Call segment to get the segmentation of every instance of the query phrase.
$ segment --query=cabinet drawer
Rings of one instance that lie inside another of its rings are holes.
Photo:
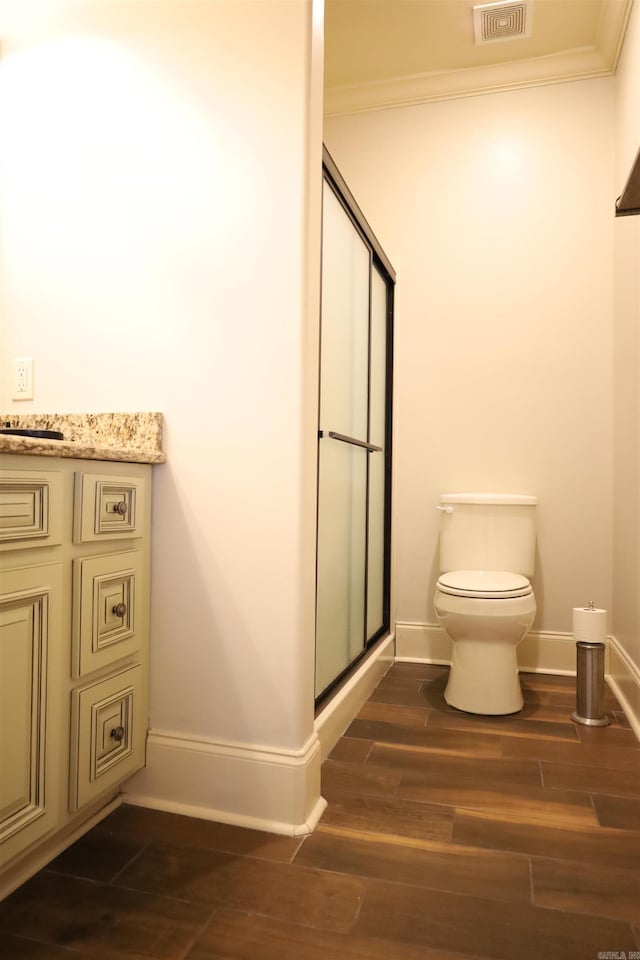
[[[0,551],[19,549],[31,546],[45,546],[61,544],[61,476],[55,472],[40,473],[25,471],[0,470]]]
[[[72,812],[96,798],[144,765],[147,714],[146,675],[141,664],[137,664],[115,675],[72,691],[70,794],[69,807]]]
[[[76,473],[74,489],[74,542],[78,543],[112,539],[140,537],[144,535],[146,488],[145,479],[138,477],[122,477],[84,473]]]
[[[74,560],[73,569],[74,574],[72,667],[74,678],[80,677],[134,653],[145,644],[148,628],[148,569],[141,549],[115,554]]]

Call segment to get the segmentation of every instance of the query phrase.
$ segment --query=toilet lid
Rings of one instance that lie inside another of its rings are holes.
[[[525,596],[532,592],[531,584],[524,576],[510,572],[496,571],[466,571],[450,571],[441,575],[438,581],[438,587],[444,593],[457,596],[465,596],[486,599],[501,599]]]

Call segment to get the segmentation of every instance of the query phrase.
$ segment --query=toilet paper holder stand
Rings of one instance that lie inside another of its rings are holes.
[[[576,709],[571,715],[571,719],[579,723],[589,726],[605,726],[610,724],[610,718],[604,711],[604,668],[605,644],[600,642],[576,640],[577,658],[576,683]],[[584,608],[585,611],[596,611],[592,600],[588,607]]]

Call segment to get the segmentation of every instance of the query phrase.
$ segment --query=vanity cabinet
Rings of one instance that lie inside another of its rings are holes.
[[[150,501],[151,466],[144,464],[58,459],[13,455],[0,458],[0,875],[57,838],[73,832],[116,796],[122,781],[144,765],[148,712]]]

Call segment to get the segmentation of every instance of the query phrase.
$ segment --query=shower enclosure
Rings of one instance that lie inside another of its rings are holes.
[[[324,155],[319,433],[316,663],[315,700],[325,698],[373,643],[389,631],[391,428],[391,398],[394,271],[327,151]]]

